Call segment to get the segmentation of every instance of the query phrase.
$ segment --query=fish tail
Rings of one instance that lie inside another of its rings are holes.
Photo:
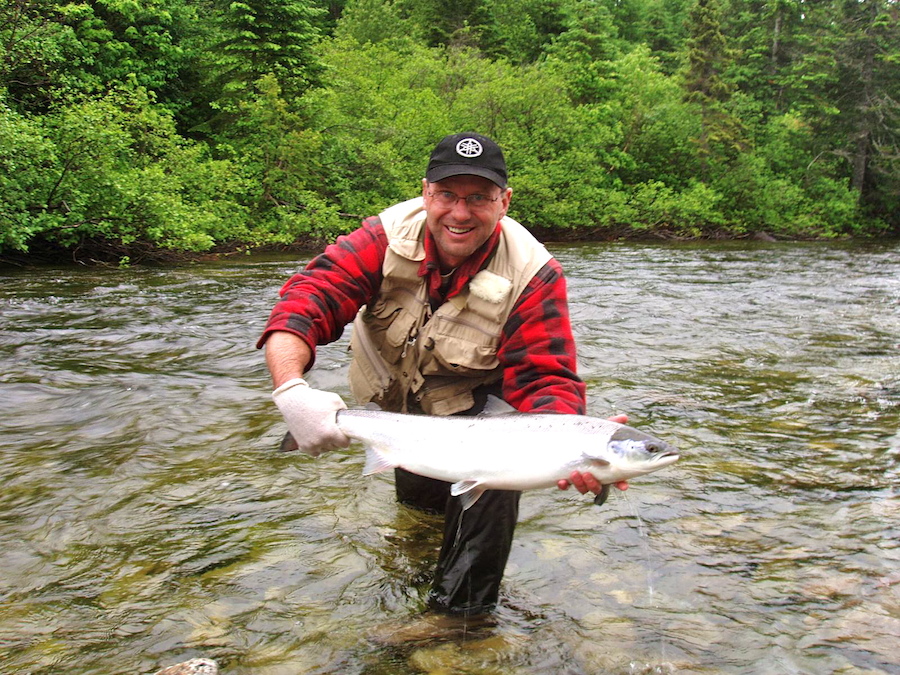
[[[363,471],[363,475],[370,475],[383,472],[395,468],[399,465],[382,452],[369,445],[366,449],[366,459]]]

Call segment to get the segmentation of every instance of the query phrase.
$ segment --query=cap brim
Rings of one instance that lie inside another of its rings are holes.
[[[430,170],[426,174],[426,180],[431,183],[437,182],[453,176],[462,175],[473,175],[485,178],[493,182],[502,189],[506,189],[506,181],[499,173],[487,168],[463,164],[458,165],[446,165],[435,167]]]

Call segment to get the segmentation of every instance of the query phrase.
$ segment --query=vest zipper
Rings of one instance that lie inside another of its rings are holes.
[[[407,355],[408,348],[414,345],[417,339],[419,330],[418,326],[415,326],[409,335],[404,345],[403,349],[401,353],[401,359],[405,359]]]

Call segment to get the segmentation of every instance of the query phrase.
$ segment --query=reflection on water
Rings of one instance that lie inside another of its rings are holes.
[[[495,631],[469,639],[402,650],[378,647],[365,638],[372,627],[419,612],[438,545],[440,522],[395,506],[389,477],[360,477],[364,458],[357,446],[318,459],[275,453],[283,428],[271,400],[262,355],[251,348],[282,281],[296,266],[295,261],[262,259],[161,269],[8,269],[0,274],[0,656],[3,672],[141,673],[194,656],[215,657],[226,674],[387,673],[899,672],[900,668],[900,499],[897,492],[900,451],[900,250],[896,247],[730,244],[678,246],[622,245],[556,247],[568,274],[581,371],[589,386],[590,414],[629,413],[632,423],[680,446],[684,456],[673,468],[634,481],[627,497],[614,494],[601,510],[573,492],[526,492]],[[346,338],[321,352],[312,382],[348,397]]]

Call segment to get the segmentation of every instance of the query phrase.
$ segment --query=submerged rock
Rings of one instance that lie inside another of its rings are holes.
[[[218,675],[219,671],[218,667],[215,661],[205,658],[196,658],[167,667],[154,674],[157,675]]]

